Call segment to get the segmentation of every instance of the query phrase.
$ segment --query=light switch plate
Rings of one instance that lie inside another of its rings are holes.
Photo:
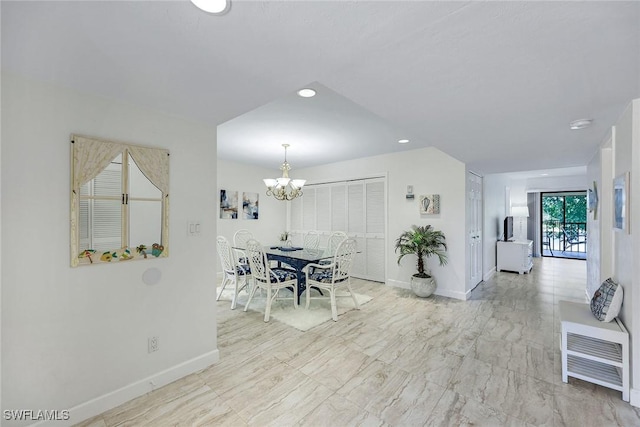
[[[201,234],[202,227],[200,221],[191,220],[193,221],[187,221],[187,235],[190,236],[197,236]]]

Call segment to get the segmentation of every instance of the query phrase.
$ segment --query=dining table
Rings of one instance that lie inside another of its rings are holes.
[[[296,271],[298,286],[298,305],[302,294],[306,289],[306,275],[304,269],[308,264],[315,263],[333,258],[334,252],[327,248],[314,249],[292,246],[273,245],[275,246],[265,246],[264,251],[269,261],[277,261],[280,267],[285,264]]]

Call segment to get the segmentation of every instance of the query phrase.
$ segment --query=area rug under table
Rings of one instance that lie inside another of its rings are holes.
[[[300,305],[294,309],[292,299],[291,301],[292,292],[288,290],[281,290],[280,294],[284,299],[279,299],[273,302],[271,309],[271,313],[270,318],[279,321],[302,331],[306,331],[332,319],[330,300],[327,298],[315,299],[311,299],[309,310],[305,308],[306,300],[303,293]],[[348,292],[344,293],[337,292],[336,304],[337,306],[338,316],[355,309],[353,301],[348,295]],[[266,295],[266,291],[262,291],[262,296],[259,289],[254,296],[248,311],[256,311],[264,314]],[[248,298],[248,293],[243,290],[238,296],[237,305],[236,310],[243,310]],[[220,301],[226,301],[231,303],[233,296],[233,288],[227,287],[220,297]],[[354,294],[360,306],[365,304],[372,300],[371,296],[355,293]],[[313,298],[317,295],[316,291],[313,291]],[[340,295],[347,295],[346,297]]]

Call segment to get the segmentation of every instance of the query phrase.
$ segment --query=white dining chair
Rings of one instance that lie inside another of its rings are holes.
[[[233,238],[233,243],[234,249],[237,255],[238,260],[240,264],[249,264],[244,249],[247,241],[254,238],[253,234],[249,230],[245,229],[240,229],[235,232]]]
[[[235,247],[242,248],[246,247],[246,242],[254,238],[253,234],[250,231],[246,229],[240,229],[235,232],[233,238],[233,242]]]
[[[333,320],[338,321],[336,299],[338,296],[335,291],[342,288],[347,288],[349,295],[339,295],[339,297],[351,297],[354,303],[355,308],[359,310],[359,304],[352,290],[350,282],[351,269],[353,265],[355,255],[357,251],[357,242],[352,237],[344,240],[339,244],[331,264],[309,264],[306,273],[306,308],[309,308],[311,298],[310,293],[312,288],[319,290],[326,290],[329,294],[328,298],[330,299]],[[326,298],[328,297],[314,297],[314,299]]]
[[[310,249],[314,250],[319,248],[320,238],[320,234],[318,231],[312,230],[305,233],[303,240],[303,248],[306,249]]]
[[[330,254],[334,255],[340,243],[348,237],[346,233],[342,231],[333,231],[329,237],[327,243],[327,250]],[[320,260],[318,264],[326,265],[324,264],[329,264],[333,261],[331,259]]]
[[[236,308],[238,294],[242,290],[247,287],[251,278],[251,272],[248,265],[238,263],[236,255],[228,241],[224,236],[217,236],[217,248],[223,271],[223,279],[220,291],[217,296],[216,301],[219,301],[222,294],[225,288],[228,284],[233,284],[234,288],[234,292],[231,305],[232,310]]]
[[[264,319],[265,323],[269,321],[272,303],[278,297],[280,289],[291,288],[293,292],[293,302],[294,308],[297,308],[298,294],[298,283],[296,271],[280,268],[271,268],[261,243],[254,239],[250,239],[246,244],[246,253],[248,258],[254,285],[249,295],[249,298],[243,311],[247,311],[254,296],[257,289],[262,289],[266,290],[265,312]]]
[[[331,252],[330,253],[334,254],[337,249],[339,245],[343,241],[348,237],[346,233],[342,231],[335,231],[333,232],[332,232],[328,239],[327,249]]]

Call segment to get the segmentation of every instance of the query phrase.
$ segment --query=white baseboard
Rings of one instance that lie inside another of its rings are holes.
[[[411,289],[410,284],[409,282],[400,281],[388,279],[386,282],[389,286],[391,286],[404,289]]]
[[[438,287],[434,293],[436,295],[462,300],[466,300],[469,299],[471,291],[466,292],[452,291]],[[410,283],[402,281],[388,279],[386,282],[389,286],[406,289],[411,289]]]
[[[204,369],[213,364],[219,362],[219,349],[210,352],[184,362],[148,377],[106,394],[88,401],[69,409],[69,420],[61,421],[43,421],[33,424],[32,427],[53,426],[70,426],[78,423],[100,414],[133,399],[186,376]]]
[[[640,389],[636,389],[632,388],[630,390],[630,404],[635,407],[640,408]]]
[[[456,291],[451,291],[447,289],[438,289],[438,287],[434,293],[436,295],[462,300],[468,300],[470,297],[471,291],[464,292]]]
[[[490,278],[496,274],[496,268],[495,266],[490,270],[483,276],[483,280],[486,281],[490,279]]]

